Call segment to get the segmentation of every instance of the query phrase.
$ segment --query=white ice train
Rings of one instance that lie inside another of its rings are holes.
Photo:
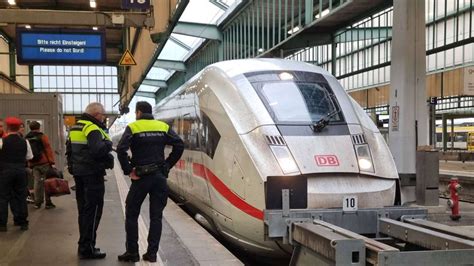
[[[171,172],[168,183],[171,190],[194,209],[212,228],[234,244],[251,252],[266,255],[279,255],[285,246],[265,238],[264,209],[281,208],[281,187],[293,189],[289,199],[293,208],[342,208],[344,196],[348,196],[358,208],[393,206],[397,192],[398,176],[392,156],[380,132],[360,106],[349,96],[334,77],[321,68],[307,63],[277,59],[247,59],[221,62],[208,66],[169,97],[158,104],[155,110],[155,118],[171,124],[173,129],[185,140],[185,151],[181,159]]]

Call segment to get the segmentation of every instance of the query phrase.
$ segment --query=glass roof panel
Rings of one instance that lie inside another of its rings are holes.
[[[188,52],[189,51],[171,40],[168,40],[162,50],[158,58],[159,59],[169,60],[182,61]],[[189,46],[187,43],[185,44]]]
[[[148,73],[146,77],[147,79],[162,80],[166,80],[169,75],[170,75],[170,71],[160,68],[152,67]]]
[[[178,21],[192,22],[199,23],[212,24],[216,24],[221,15],[224,14],[224,11],[212,3],[208,0],[194,0],[189,2],[184,12]]]
[[[138,92],[151,92],[155,93],[159,88],[159,87],[144,85],[142,84],[139,88]]]

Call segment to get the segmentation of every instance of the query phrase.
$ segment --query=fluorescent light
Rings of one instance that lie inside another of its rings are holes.
[[[27,29],[31,29],[31,26],[29,25],[25,25],[26,30]]]
[[[16,5],[16,4],[15,0],[8,0],[8,3],[11,5]]]
[[[330,10],[328,9],[326,9],[322,11],[321,14],[317,14],[315,17],[316,19],[321,18],[329,14],[330,12]]]
[[[288,31],[288,34],[292,34],[300,30],[299,26],[297,26],[292,29]]]
[[[330,10],[329,9],[325,9],[322,13],[322,17],[323,17],[330,13]]]
[[[96,2],[94,1],[96,0],[91,0],[90,3],[90,7],[92,8],[96,8],[97,6]]]
[[[98,27],[92,27],[93,30],[97,31],[98,29]]]

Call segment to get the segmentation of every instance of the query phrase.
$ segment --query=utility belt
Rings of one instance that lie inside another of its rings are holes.
[[[135,167],[135,174],[140,177],[144,175],[148,175],[156,173],[159,170],[163,167],[163,164],[153,163],[151,164],[150,164],[138,166]]]

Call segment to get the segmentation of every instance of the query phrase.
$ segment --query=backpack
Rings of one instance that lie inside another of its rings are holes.
[[[42,139],[42,133],[40,133],[26,138],[29,142],[32,150],[33,156],[33,158],[29,161],[33,162],[37,162],[40,161],[45,150]]]

